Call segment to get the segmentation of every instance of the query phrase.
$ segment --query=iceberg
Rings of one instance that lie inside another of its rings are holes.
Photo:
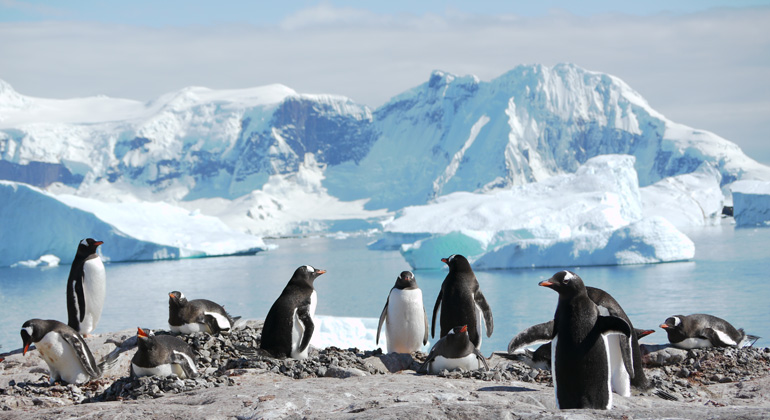
[[[644,214],[648,216],[657,216],[664,217],[678,228],[714,225],[720,223],[722,211],[724,206],[724,196],[720,185],[722,176],[718,169],[711,164],[705,162],[694,172],[687,174],[665,178],[651,185],[640,189],[642,195]]]
[[[163,203],[105,203],[73,196],[62,199],[29,185],[0,180],[0,219],[13,222],[4,224],[2,230],[3,241],[0,245],[0,266],[9,266],[15,263],[41,261],[53,261],[52,255],[62,261],[71,261],[79,241],[86,237],[92,237],[106,242],[100,249],[103,258],[108,261],[135,261],[252,253],[267,248],[261,238],[232,231],[217,219],[194,214]]]
[[[747,226],[770,225],[770,182],[753,180],[737,181],[730,185],[730,189],[732,192],[734,218],[737,226]]]
[[[383,336],[381,336],[379,345],[375,344],[378,319],[373,318],[340,317],[332,316],[318,315],[314,317],[315,329],[310,344],[317,348],[324,348],[332,346],[344,349],[353,348],[357,348],[361,350],[373,350],[379,347],[383,348],[387,348]]]
[[[432,204],[404,208],[398,217],[384,227],[391,241],[419,233],[431,235],[415,242],[402,244],[401,253],[414,270],[442,268],[441,258],[456,253],[464,254],[478,269],[496,269],[530,267],[559,267],[567,265],[605,265],[653,263],[686,260],[694,257],[694,244],[669,221],[659,216],[643,218],[643,200],[634,166],[635,157],[627,155],[603,155],[588,160],[573,174],[556,175],[544,181],[481,194],[460,192],[440,197]],[[689,184],[700,184],[688,180]]]

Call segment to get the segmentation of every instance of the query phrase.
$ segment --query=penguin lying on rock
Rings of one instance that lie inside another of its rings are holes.
[[[461,326],[452,329],[433,346],[426,360],[420,367],[417,372],[426,372],[430,374],[437,374],[443,370],[455,370],[461,368],[467,370],[476,370],[483,366],[487,370],[489,369],[486,359],[472,343],[470,340],[467,326]]]
[[[73,329],[64,323],[54,320],[30,319],[22,325],[21,334],[23,345],[23,356],[29,351],[30,346],[33,342],[41,357],[46,363],[49,369],[50,385],[60,380],[72,384],[81,384],[100,377],[102,372],[102,366],[97,364],[93,355],[83,338]]]
[[[623,339],[629,341],[633,334],[630,325],[620,317],[604,315],[598,306],[589,298],[583,280],[576,274],[569,271],[560,271],[548,280],[540,282],[540,286],[551,288],[560,294],[554,318],[552,346],[552,375],[557,405],[561,409],[581,408],[608,409],[612,408],[612,393],[611,389],[612,371],[610,363],[623,364],[623,357],[617,353],[621,347],[617,345],[611,346],[607,339],[608,335],[621,334]],[[630,384],[626,382],[621,388],[628,389]]]
[[[194,353],[188,344],[180,338],[169,335],[155,335],[137,327],[137,350],[132,359],[130,373],[132,377],[151,376],[169,376],[174,374],[181,379],[193,378],[198,374]]]
[[[234,318],[230,316],[222,306],[209,300],[203,299],[188,300],[182,292],[174,291],[169,294],[169,317],[168,321],[171,331],[187,334],[203,331],[212,334],[223,332],[228,332],[233,328],[235,320],[239,319],[239,317]]]
[[[608,315],[622,318],[634,331],[640,331],[632,336],[631,341],[619,339],[618,335],[607,337],[610,345],[619,347],[618,352],[611,352],[621,356],[623,360],[619,363],[612,362],[613,369],[612,376],[613,391],[624,396],[630,396],[629,383],[638,389],[644,390],[649,388],[650,386],[643,369],[642,356],[638,339],[654,332],[653,330],[635,330],[632,323],[618,302],[608,293],[601,289],[590,287],[585,287],[588,296],[597,306],[602,315]],[[553,334],[554,320],[530,327],[516,335],[510,342],[508,348],[509,354],[513,354],[523,347],[544,343],[542,348],[538,348],[532,356],[533,367],[550,369],[550,341]]]
[[[723,319],[707,314],[693,314],[688,316],[676,315],[668,318],[659,326],[666,331],[669,341],[673,346],[684,349],[689,349],[715,347],[733,347],[752,346],[760,337],[745,334],[744,329],[737,329]]]

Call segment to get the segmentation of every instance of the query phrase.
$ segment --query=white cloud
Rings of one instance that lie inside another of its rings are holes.
[[[302,93],[336,93],[375,107],[403,91],[426,81],[432,70],[439,69],[458,74],[474,74],[488,81],[520,64],[572,62],[589,69],[617,75],[641,93],[650,104],[672,120],[715,132],[743,146],[751,156],[770,163],[770,150],[766,144],[770,59],[767,53],[770,40],[770,8],[720,10],[684,15],[661,14],[647,17],[609,14],[580,17],[558,10],[542,17],[484,16],[450,10],[441,15],[378,14],[370,11],[321,5],[296,12],[275,26],[220,25],[155,28],[76,22],[0,23],[0,56],[4,57],[0,76],[23,94],[48,97],[72,97],[99,94],[145,100],[191,85],[234,89],[280,82]]]

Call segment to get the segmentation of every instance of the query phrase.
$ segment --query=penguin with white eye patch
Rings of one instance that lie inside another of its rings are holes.
[[[138,348],[131,361],[131,376],[135,377],[148,376],[166,376],[175,375],[182,379],[193,378],[198,375],[194,353],[188,344],[180,338],[169,335],[154,335],[137,327],[137,344]]]
[[[309,346],[315,327],[312,317],[314,316],[317,303],[317,295],[313,285],[315,279],[327,271],[313,268],[310,264],[297,268],[288,283],[270,309],[265,319],[262,332],[260,347],[275,357],[289,357],[300,360],[307,359]]]
[[[489,369],[486,359],[472,343],[469,338],[467,326],[460,326],[452,329],[433,346],[426,360],[417,372],[426,372],[430,374],[439,374],[443,369],[450,370],[462,369],[469,370],[477,370],[483,366],[485,370]]]
[[[737,329],[725,320],[712,315],[704,314],[693,314],[688,316],[678,315],[667,318],[665,322],[659,325],[667,332],[669,341],[673,346],[684,349],[689,349],[715,347],[739,347],[745,345],[752,345],[759,337],[745,334],[744,329]]]
[[[169,294],[169,317],[168,322],[171,331],[185,334],[189,334],[202,331],[211,334],[230,331],[234,324],[234,318],[230,316],[222,306],[212,301],[204,299],[200,299],[188,300],[182,292],[174,291]]]
[[[389,353],[410,353],[420,350],[428,341],[428,326],[427,315],[424,308],[422,292],[419,288],[412,272],[404,270],[397,279],[395,285],[391,290],[380,317],[376,337],[376,344],[379,344],[379,339],[383,322],[386,322],[387,348]]]
[[[619,350],[618,346],[610,347],[606,336],[612,334],[622,334],[627,341],[633,332],[627,322],[618,317],[601,315],[598,307],[589,297],[582,279],[571,271],[562,271],[538,285],[550,288],[558,292],[559,298],[554,318],[553,336],[551,342],[552,375],[557,405],[561,409],[583,408],[608,409],[612,407],[611,377],[610,352]],[[624,360],[620,355],[615,355],[614,360]]]
[[[73,329],[64,323],[54,320],[30,319],[22,325],[21,334],[23,345],[23,356],[29,351],[30,346],[33,342],[41,357],[46,363],[49,369],[50,385],[60,380],[64,381],[70,384],[81,384],[101,376],[102,368],[97,364],[93,355],[83,338]]]

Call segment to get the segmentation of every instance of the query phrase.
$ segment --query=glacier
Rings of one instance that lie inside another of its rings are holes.
[[[42,263],[53,264],[57,260],[70,262],[74,256],[78,244],[84,237],[92,237],[105,242],[99,249],[103,258],[108,261],[135,261],[254,253],[267,248],[263,240],[255,236],[233,231],[218,219],[189,212],[164,203],[103,203],[97,200],[78,197],[59,197],[28,185],[0,180],[0,218],[5,221],[2,230],[3,241],[0,245],[0,266],[9,266],[17,263],[22,266],[34,266]]]
[[[732,193],[734,217],[737,226],[743,227],[754,226],[766,226],[770,225],[770,182],[746,180],[735,182],[729,186]]]
[[[634,167],[635,157],[627,155],[602,155],[589,160],[574,173],[554,176],[544,181],[486,193],[454,193],[437,199],[435,203],[404,208],[399,217],[384,226],[386,234],[396,239],[416,232],[431,235],[412,243],[401,244],[401,252],[413,269],[433,269],[442,267],[441,258],[456,253],[464,254],[477,269],[494,269],[654,263],[687,260],[694,258],[694,243],[668,220],[660,216],[646,216],[638,179]]]

